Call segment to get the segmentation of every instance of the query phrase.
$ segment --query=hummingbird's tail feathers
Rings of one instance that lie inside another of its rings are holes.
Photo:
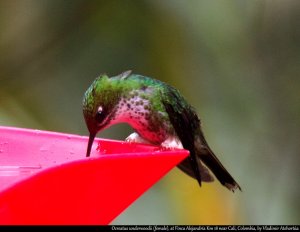
[[[229,173],[221,163],[212,151],[208,148],[201,149],[201,152],[198,154],[200,158],[207,167],[212,171],[215,176],[220,182],[223,185],[233,192],[238,188],[241,192],[241,188],[239,185]]]
[[[180,170],[184,172],[191,177],[197,179],[197,178],[193,169],[190,162],[189,157],[184,160],[178,165],[177,166]],[[201,181],[208,182],[213,182],[214,180],[213,176],[211,175],[209,171],[201,162],[200,158],[198,157],[197,156],[198,161],[200,174],[201,178]]]

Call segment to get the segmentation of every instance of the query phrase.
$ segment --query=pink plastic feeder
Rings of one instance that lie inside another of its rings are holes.
[[[184,150],[161,151],[158,147],[140,144],[131,144],[119,141],[96,139],[91,154],[91,158],[85,158],[88,137],[44,131],[4,127],[0,127],[0,224],[92,224],[108,224],[149,188],[188,155],[188,151]]]

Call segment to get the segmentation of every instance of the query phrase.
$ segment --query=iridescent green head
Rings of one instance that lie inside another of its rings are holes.
[[[103,129],[109,125],[112,119],[115,115],[116,110],[119,102],[122,95],[126,89],[122,83],[125,78],[130,75],[131,71],[128,71],[123,73],[118,76],[109,78],[107,75],[101,75],[97,78],[94,81],[85,93],[83,100],[83,113],[86,123],[88,129],[90,134],[87,152],[87,156],[89,156],[92,144],[97,132]]]

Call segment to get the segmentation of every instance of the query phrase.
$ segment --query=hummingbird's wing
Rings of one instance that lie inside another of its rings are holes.
[[[220,182],[230,190],[241,189],[238,184],[224,167],[209,147],[201,130],[200,121],[195,111],[185,100],[175,88],[169,87],[161,94],[165,94],[168,96],[162,96],[162,101],[167,112],[171,123],[184,148],[190,151],[190,168],[187,161],[182,162],[179,166],[181,169],[191,176],[196,178],[201,186],[201,180],[205,181],[206,174],[210,175],[206,168],[204,170],[201,160],[211,170]],[[194,175],[191,175],[191,166]]]
[[[195,131],[197,131],[200,124],[200,121],[196,113],[192,110],[190,105],[186,102],[176,89],[169,87],[164,90],[161,94],[166,95],[162,97],[162,101],[170,120],[170,121],[174,128],[176,133],[185,149],[189,150],[190,156],[179,165],[179,169],[180,168],[189,175],[197,179],[197,180],[201,187],[201,181],[212,181],[213,179],[210,175],[208,170],[201,164],[199,157],[197,157],[194,143],[195,137]]]

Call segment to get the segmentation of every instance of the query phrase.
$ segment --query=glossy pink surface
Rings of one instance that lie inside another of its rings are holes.
[[[187,151],[183,150],[161,151],[159,147],[140,144],[131,144],[119,141],[96,139],[89,159],[85,155],[88,137],[82,136],[44,131],[6,127],[0,127],[0,224],[108,224],[141,195],[188,155]]]

